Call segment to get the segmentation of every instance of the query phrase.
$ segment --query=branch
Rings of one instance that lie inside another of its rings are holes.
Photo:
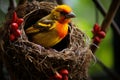
[[[36,1],[41,1],[39,2],[43,1],[55,3],[57,3],[57,0],[38,0]]]
[[[113,19],[117,11],[120,4],[120,0],[115,0],[117,1],[112,0],[109,10],[102,23],[101,28],[103,31],[107,32],[107,30]],[[97,49],[97,47],[96,46],[100,46],[99,45],[100,43],[97,44],[93,43],[96,45],[95,47],[94,45],[91,45],[90,47],[93,53],[95,53]]]
[[[112,2],[107,15],[106,14],[106,11],[102,5],[98,0],[93,0],[93,1],[98,9],[99,9],[102,14],[105,18],[104,20],[102,24],[102,30],[107,31],[107,29],[111,23],[112,20],[112,26],[117,32],[120,37],[120,31],[117,25],[113,19],[120,4],[120,0],[119,1],[117,0],[116,2],[112,1]],[[120,76],[119,78],[118,74],[116,74],[116,73],[112,71],[108,68],[98,59],[97,60],[98,63],[106,73],[114,80],[120,80]],[[94,54],[97,48],[95,46],[91,45],[91,49],[93,52]],[[106,17],[104,16],[106,15],[107,16]],[[97,45],[99,45],[98,43]]]
[[[63,4],[63,0],[56,0],[58,4]]]
[[[19,0],[18,5],[20,5],[24,4],[27,0]]]
[[[9,0],[9,5],[8,12],[10,10],[14,10],[16,6],[16,1],[14,0]]]
[[[96,58],[97,62],[105,71],[110,77],[112,80],[120,80],[120,78],[118,74],[112,71],[108,68],[97,58],[97,60]]]
[[[102,4],[101,4],[99,0],[93,0],[94,3],[101,13],[104,17],[105,17],[107,13],[105,9]],[[114,20],[113,19],[111,26],[112,24],[112,27],[118,34],[120,37],[120,30],[118,26]]]
[[[108,12],[108,13],[105,18],[101,26],[102,30],[106,32],[109,26],[114,18],[115,15],[118,9],[120,4],[120,0],[115,0],[117,1],[112,0],[112,3]]]

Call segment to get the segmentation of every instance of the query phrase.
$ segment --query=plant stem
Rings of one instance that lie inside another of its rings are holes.
[[[101,26],[102,26],[102,31],[103,29],[106,33],[107,29],[111,23],[112,20],[112,25],[113,27],[117,32],[120,37],[120,31],[116,23],[113,19],[117,11],[120,4],[120,0],[116,0],[116,2],[113,0],[112,1],[112,2],[107,15],[106,14],[106,12],[104,8],[101,3],[97,0],[93,0],[93,1],[98,9],[99,9],[103,16],[106,16],[105,19],[104,18],[103,22]],[[108,75],[114,80],[120,80],[120,76],[119,78],[118,74],[116,74],[116,73],[112,71],[108,68],[98,59],[97,58],[97,62]],[[95,53],[96,49],[97,50],[96,46],[92,45],[90,46],[92,47],[90,47],[93,53]],[[100,44],[96,44],[97,46]]]
[[[16,1],[14,0],[9,0],[9,5],[8,12],[10,10],[14,10],[16,6]]]
[[[105,71],[109,76],[112,80],[120,80],[120,78],[118,74],[108,68],[97,58],[98,59],[96,59],[98,64],[104,69],[102,70],[106,70]]]
[[[101,28],[103,31],[107,32],[107,30],[113,19],[117,11],[120,4],[120,0],[115,0],[117,1],[112,0],[110,7],[107,14],[104,19],[102,23]],[[96,46],[93,45],[90,46],[90,48],[94,54],[95,53],[97,49],[96,45],[97,46],[99,46],[100,43],[96,44],[94,43]]]
[[[112,2],[110,6],[110,8],[108,12],[108,13],[103,21],[102,25],[101,26],[102,30],[106,32],[109,26],[114,18],[115,15],[118,9],[120,4],[120,0],[115,0],[117,1],[112,0]]]
[[[27,0],[19,0],[18,5],[20,5],[24,4]]]
[[[94,3],[97,8],[101,13],[105,18],[107,12],[106,11],[102,4],[101,4],[99,0],[93,0]],[[120,37],[120,30],[118,26],[114,20],[113,19],[111,25],[113,26],[111,26],[118,34]]]

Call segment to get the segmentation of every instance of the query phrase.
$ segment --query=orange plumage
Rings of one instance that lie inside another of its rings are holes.
[[[69,6],[65,5],[58,5],[57,8],[57,10],[59,10],[63,11],[67,13],[70,13],[72,10]]]
[[[26,28],[26,33],[27,35],[32,34],[34,35],[30,36],[31,38],[32,36],[32,41],[35,43],[42,45],[44,47],[51,47],[55,45],[61,41],[67,34],[68,32],[68,23],[69,23],[71,18],[75,17],[76,16],[72,13],[72,9],[69,6],[65,5],[59,5],[53,9],[50,14],[37,21],[36,23],[27,29]]]

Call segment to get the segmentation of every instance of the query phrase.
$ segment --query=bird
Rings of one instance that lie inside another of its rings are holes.
[[[71,22],[71,18],[75,18],[75,14],[73,12],[71,7],[65,4],[61,5],[58,5],[52,10],[51,11],[48,15],[42,18],[37,21],[36,22],[36,23],[26,29],[25,31],[27,35],[30,35],[31,41],[42,46],[46,48],[48,48],[52,47],[60,42],[68,33],[69,22]]]

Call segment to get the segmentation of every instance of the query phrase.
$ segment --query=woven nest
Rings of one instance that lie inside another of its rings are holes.
[[[59,43],[53,47],[48,49],[45,48],[41,46],[30,41],[30,39],[25,33],[25,29],[33,24],[39,19],[45,16],[50,13],[50,12],[56,5],[56,4],[48,2],[40,2],[34,1],[32,2],[26,2],[24,6],[22,5],[18,6],[16,9],[16,11],[19,16],[20,17],[24,17],[25,21],[23,23],[20,27],[22,33],[21,35],[16,41],[12,42],[9,40],[10,31],[10,27],[11,19],[7,20],[4,26],[3,33],[4,33],[3,38],[3,42],[4,42],[3,46],[3,50],[2,53],[4,61],[7,67],[8,73],[9,71],[11,78],[12,76],[12,80],[49,80],[50,76],[54,75],[54,70],[58,71],[61,69],[66,69],[69,71],[68,78],[69,76],[69,80],[87,80],[87,76],[88,66],[90,62],[91,56],[91,52],[89,49],[89,45],[86,43],[85,34],[74,25],[75,24],[69,23],[69,32],[67,36]],[[9,19],[11,15],[8,15]],[[8,14],[9,14],[13,12],[9,12]]]

